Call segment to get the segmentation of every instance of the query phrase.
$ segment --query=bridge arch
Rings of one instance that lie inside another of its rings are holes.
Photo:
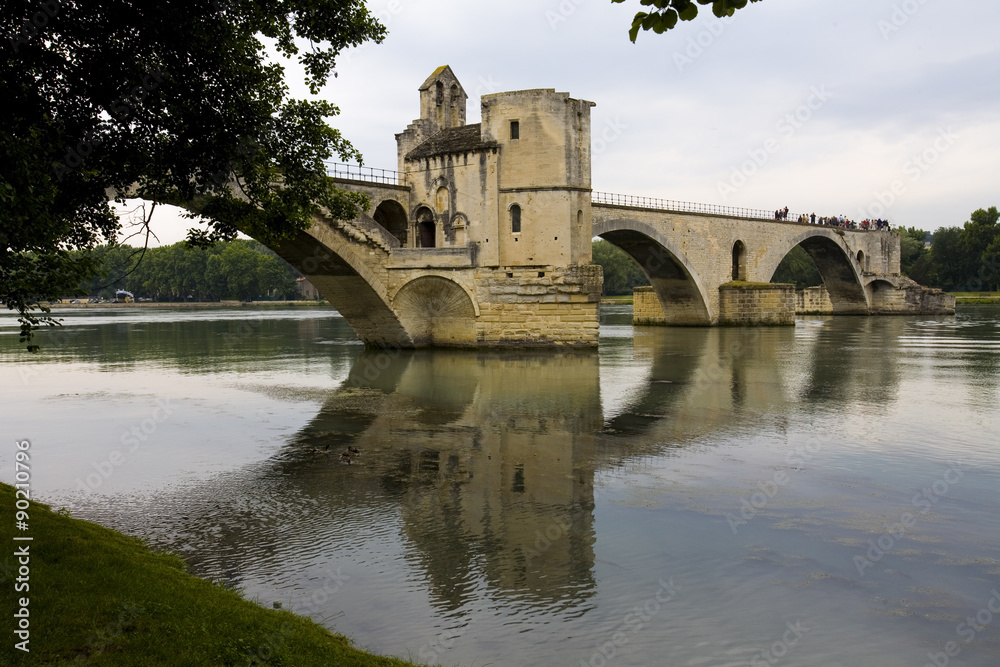
[[[464,287],[452,280],[438,275],[425,275],[409,281],[398,290],[392,300],[392,306],[416,347],[435,346],[470,347],[477,345],[476,320],[477,310],[475,301]]]
[[[297,232],[293,237],[269,246],[280,256],[301,272],[345,319],[365,344],[387,347],[413,347],[413,342],[400,319],[391,309],[387,295],[386,281],[379,269],[380,258],[371,258],[372,246],[361,243],[336,227],[336,223],[318,216],[309,229]]]
[[[662,234],[653,225],[626,218],[594,222],[593,233],[625,251],[638,263],[649,280],[659,300],[668,325],[711,325],[714,320],[706,290],[701,280],[690,264],[683,251]]]
[[[864,285],[863,270],[859,262],[864,256],[860,251],[856,257],[848,247],[843,235],[836,230],[816,227],[793,237],[779,248],[779,252],[771,254],[768,260],[762,261],[762,273],[767,281],[771,280],[781,261],[796,246],[800,246],[810,255],[822,278],[832,304],[834,313],[841,314],[868,314],[870,310],[870,301]]]

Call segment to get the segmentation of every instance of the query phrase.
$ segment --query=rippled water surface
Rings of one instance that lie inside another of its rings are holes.
[[[63,312],[65,327],[42,335],[43,355],[19,353],[12,320],[0,327],[0,419],[8,446],[0,449],[0,480],[13,481],[13,437],[32,440],[34,491],[49,502],[181,553],[198,575],[228,581],[269,607],[275,600],[344,634],[373,651],[444,665],[638,665],[997,666],[1000,651],[1000,308],[970,305],[954,317],[806,318],[790,329],[632,329],[628,308],[605,308],[600,351],[365,352],[341,317],[328,309],[78,310]]]

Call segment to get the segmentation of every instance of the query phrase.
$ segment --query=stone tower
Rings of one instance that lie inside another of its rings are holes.
[[[474,244],[478,265],[498,267],[538,267],[589,264],[591,259],[590,220],[590,101],[577,100],[549,88],[493,94],[482,97],[482,123],[465,125],[467,95],[449,66],[438,68],[419,88],[421,117],[396,136],[402,182],[411,188],[410,247],[459,247]]]

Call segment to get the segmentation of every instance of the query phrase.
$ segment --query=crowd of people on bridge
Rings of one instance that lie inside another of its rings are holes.
[[[887,231],[891,228],[888,220],[867,218],[861,221],[850,220],[843,215],[817,218],[816,213],[808,215],[804,214],[799,216],[797,221],[802,224],[808,224],[828,226],[867,231],[871,230],[880,231]],[[775,210],[775,220],[787,220],[789,210],[786,205],[784,208]]]

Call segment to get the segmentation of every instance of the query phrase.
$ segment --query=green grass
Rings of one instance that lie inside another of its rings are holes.
[[[633,304],[633,295],[617,295],[615,296],[602,296],[600,302],[607,304]]]
[[[5,643],[0,649],[0,664],[47,665],[143,666],[274,665],[401,666],[413,663],[373,655],[353,648],[345,637],[336,635],[310,620],[288,612],[263,608],[232,591],[186,573],[183,561],[174,555],[152,552],[138,539],[51,510],[48,506],[32,502],[29,511],[30,531],[17,533],[34,537],[32,542],[13,542],[14,489],[0,483],[0,539],[3,545],[0,567]],[[30,655],[14,649],[12,616],[22,595],[30,598]],[[30,544],[30,591],[15,593],[16,563],[12,551],[22,544]]]
[[[951,294],[956,297],[957,303],[972,304],[991,304],[1000,303],[1000,292],[952,292]]]

